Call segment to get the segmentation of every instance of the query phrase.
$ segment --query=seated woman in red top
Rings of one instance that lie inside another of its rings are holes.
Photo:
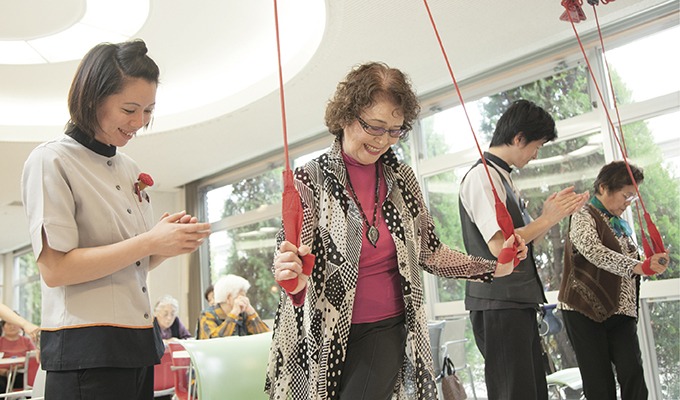
[[[2,328],[2,336],[0,336],[0,352],[4,353],[3,358],[21,357],[25,357],[27,352],[35,349],[33,342],[27,337],[23,335],[22,328],[18,325],[8,321],[2,320],[0,324]],[[7,381],[8,369],[0,369],[0,392],[4,393],[7,386]],[[16,376],[13,387],[20,390],[23,386],[23,374],[19,372]]]

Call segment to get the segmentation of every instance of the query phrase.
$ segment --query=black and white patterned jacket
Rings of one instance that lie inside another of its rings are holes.
[[[302,199],[304,216],[300,242],[311,246],[316,258],[304,305],[295,307],[283,291],[276,317],[265,388],[271,399],[337,399],[351,322],[362,240],[362,220],[358,208],[347,190],[347,174],[342,156],[340,143],[337,139],[327,152],[295,171],[295,183]],[[490,281],[497,262],[462,254],[441,243],[435,233],[433,221],[426,207],[418,182],[412,168],[398,161],[391,148],[380,159],[387,185],[387,198],[380,208],[396,246],[399,271],[402,277],[407,333],[405,359],[395,390],[395,399],[413,398],[422,399],[437,399],[424,302],[421,270],[442,276]]]

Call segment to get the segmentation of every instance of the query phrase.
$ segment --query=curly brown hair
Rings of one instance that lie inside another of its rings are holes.
[[[398,69],[392,68],[381,62],[371,62],[354,67],[342,82],[338,84],[335,94],[328,104],[325,115],[325,122],[331,134],[341,138],[343,131],[343,126],[349,125],[364,110],[372,106],[380,99],[388,99],[396,104],[403,114],[404,119],[403,128],[407,133],[412,129],[412,125],[420,111],[420,106],[416,95],[411,86],[409,78]],[[401,139],[405,139],[408,135],[404,135]]]

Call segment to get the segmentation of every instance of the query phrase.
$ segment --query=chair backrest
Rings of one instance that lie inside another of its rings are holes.
[[[199,399],[246,399],[250,400],[267,399],[268,397],[264,392],[264,385],[272,335],[272,331],[260,334],[209,339],[188,342],[184,345],[191,358],[192,366],[195,372]]]
[[[170,389],[174,388],[174,381],[172,368],[172,352],[170,347],[166,347],[165,353],[162,356],[160,364],[154,365],[154,391],[157,392],[163,391],[166,395]]]
[[[182,346],[169,346],[172,350],[172,366],[175,395],[178,400],[189,400],[189,391],[190,387],[189,378],[190,367],[191,361],[188,353]]]
[[[45,388],[46,375],[46,371],[39,367],[36,371],[35,378],[33,382],[32,393],[31,398],[36,400],[44,398]]]
[[[441,340],[445,325],[445,321],[429,321],[428,324],[428,330],[432,357],[435,376],[439,376],[441,374],[442,366],[443,355],[441,352],[442,347],[441,346],[442,342]]]
[[[37,372],[40,367],[40,364],[37,358],[37,354],[36,350],[32,350],[27,352],[25,358],[24,373],[23,377],[24,381],[24,389],[28,389],[34,386],[34,381],[36,377]]]

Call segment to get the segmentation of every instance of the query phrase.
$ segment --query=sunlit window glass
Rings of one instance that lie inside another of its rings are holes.
[[[13,274],[14,288],[14,305],[12,306],[21,316],[30,321],[39,325],[41,320],[41,287],[38,267],[32,252],[28,252],[14,257],[14,269]]]
[[[262,318],[273,318],[278,300],[278,287],[273,278],[271,268],[276,242],[275,237],[281,226],[280,218],[275,218],[237,228],[212,233],[209,238],[211,278],[213,282],[220,276],[227,274],[235,274],[243,277],[249,281],[251,285],[247,295],[252,299],[253,305]]]
[[[606,55],[611,72],[618,103],[624,104],[646,100],[662,95],[680,91],[680,52],[676,49],[680,41],[680,28],[676,27],[645,37],[611,50],[607,49]],[[608,87],[608,83],[604,82],[600,87]],[[607,45],[605,41],[605,49]]]
[[[666,248],[671,249],[680,248],[680,233],[678,229],[680,225],[680,167],[680,140],[677,136],[677,128],[680,121],[680,111],[670,114],[642,121],[633,122],[623,126],[630,161],[643,168],[645,178],[640,190],[644,204],[661,234]],[[649,279],[668,279],[680,277],[680,258],[676,251],[670,250],[669,254],[671,261],[665,273]],[[641,231],[639,225],[636,210],[642,205],[638,201],[634,207],[635,232],[639,235]]]

